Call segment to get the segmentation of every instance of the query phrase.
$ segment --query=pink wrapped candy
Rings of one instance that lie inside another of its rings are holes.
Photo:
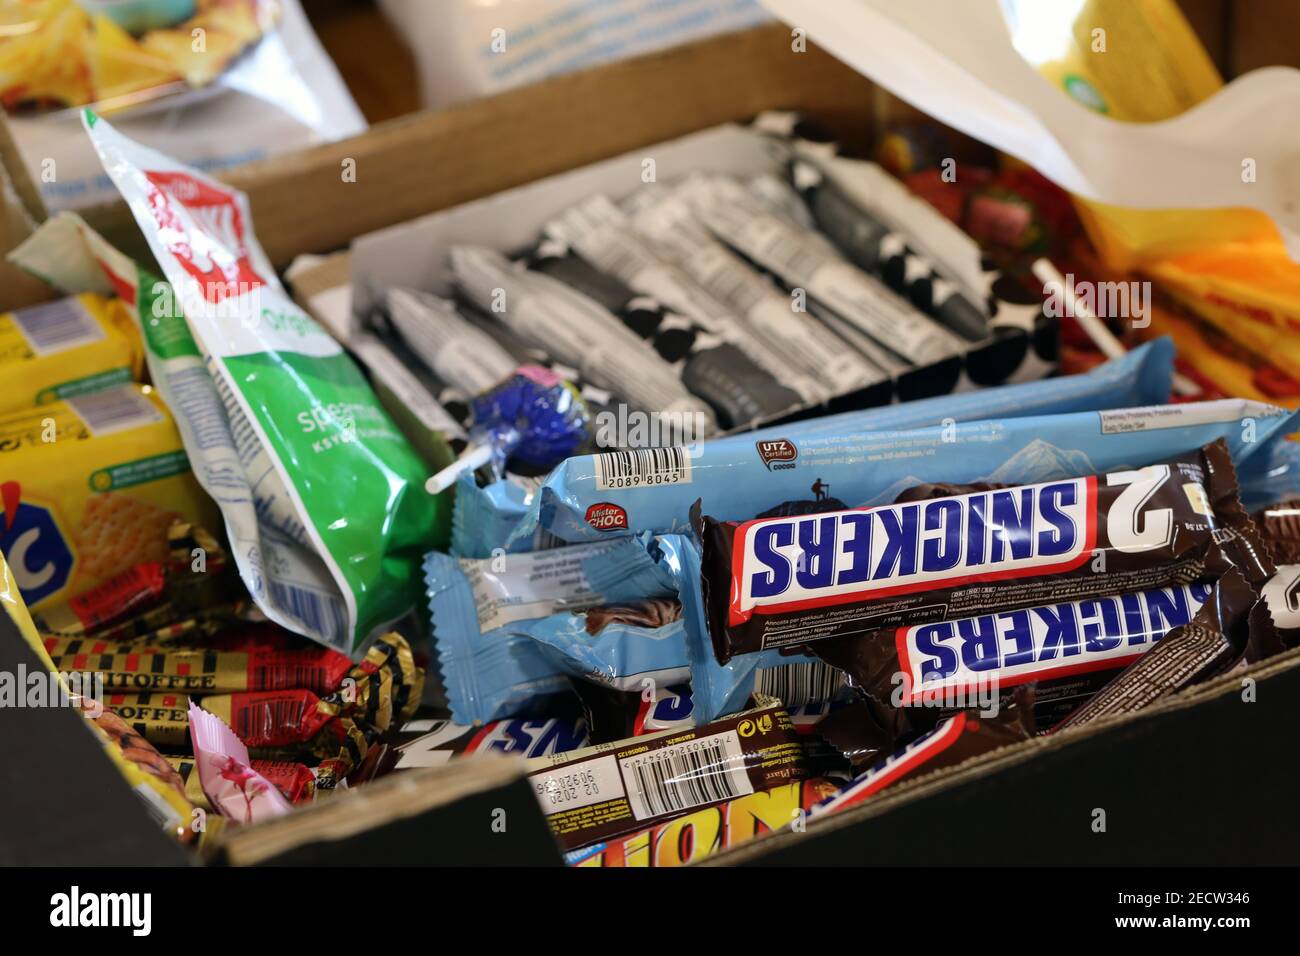
[[[189,728],[195,756],[195,766],[204,793],[213,807],[225,817],[239,823],[251,823],[288,813],[292,807],[279,790],[253,769],[247,748],[221,718],[202,709],[191,700],[189,704]]]

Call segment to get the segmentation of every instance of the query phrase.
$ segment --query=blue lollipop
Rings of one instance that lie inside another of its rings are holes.
[[[471,442],[454,463],[427,480],[425,489],[435,494],[451,486],[462,472],[490,464],[497,478],[503,477],[507,460],[535,471],[547,471],[576,452],[589,437],[590,415],[586,404],[573,386],[550,370],[534,365],[524,365],[497,385],[472,400]]]

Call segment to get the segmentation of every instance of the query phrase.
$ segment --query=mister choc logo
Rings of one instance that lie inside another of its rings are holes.
[[[617,531],[626,530],[629,526],[626,512],[621,506],[611,503],[597,503],[589,507],[586,513],[585,518],[587,524],[599,531]]]

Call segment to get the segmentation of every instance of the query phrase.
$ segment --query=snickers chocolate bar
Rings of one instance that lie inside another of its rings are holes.
[[[704,592],[715,657],[724,664],[735,655],[802,644],[889,627],[909,626],[1108,594],[1142,591],[1216,578],[1233,566],[1261,567],[1270,561],[1238,499],[1235,471],[1226,444],[1222,441],[1144,468],[1010,487],[995,487],[871,508],[733,522],[702,518]]]
[[[1221,578],[1191,621],[1172,630],[1155,648],[1124,670],[1087,702],[1056,727],[1055,731],[1082,725],[1104,717],[1130,713],[1143,708],[1170,694],[1219,675],[1241,661],[1257,635],[1251,633],[1252,610],[1257,608],[1260,593],[1257,579],[1252,581],[1238,569],[1232,569]]]
[[[1253,517],[1264,541],[1275,561],[1281,564],[1300,564],[1300,498],[1292,498],[1269,506],[1255,513]]]
[[[1292,498],[1259,510],[1253,517],[1266,546],[1277,565],[1275,574],[1262,586],[1260,601],[1251,613],[1250,625],[1252,642],[1264,656],[1300,646],[1300,498]],[[1248,652],[1257,648],[1248,647]]]
[[[811,648],[823,660],[846,671],[852,683],[874,701],[904,708],[932,708],[939,718],[968,707],[1004,707],[1016,686],[1035,683],[1034,716],[1037,727],[1046,728],[1066,717],[1119,672],[1147,652],[1171,630],[1189,623],[1214,590],[1210,583],[1198,582],[1133,593],[1100,597],[854,635],[819,642]]]
[[[934,728],[879,762],[813,810],[814,817],[856,806],[885,790],[917,777],[960,764],[1006,746],[1028,739],[1032,732],[1019,708],[1012,707],[991,718],[982,718],[976,711],[961,711],[943,721]]]
[[[1257,637],[1265,656],[1300,646],[1300,564],[1278,565],[1276,573],[1262,588],[1260,601],[1251,614],[1251,635],[1253,639]]]
[[[589,739],[586,728],[581,721],[559,718],[536,720],[521,719],[493,722],[480,727],[459,725],[447,720],[431,720],[411,721],[402,731],[403,737],[416,725],[426,732],[397,744],[394,771],[446,765],[451,760],[478,754],[511,754],[529,758],[571,751],[587,746]]]

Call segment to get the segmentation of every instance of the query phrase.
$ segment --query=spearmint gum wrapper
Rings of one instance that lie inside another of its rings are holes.
[[[568,284],[603,305],[653,346],[658,354],[677,368],[685,386],[712,406],[724,427],[732,428],[774,418],[799,407],[805,400],[800,394],[778,383],[733,344],[710,332],[691,319],[668,310],[652,297],[637,293],[568,250],[564,245],[549,239],[540,245],[531,267]]]
[[[818,378],[805,373],[744,326],[730,309],[678,268],[661,257],[643,238],[636,234],[624,213],[607,196],[595,195],[545,226],[546,235],[566,244],[599,269],[618,278],[637,291],[653,297],[666,306],[697,322],[706,331],[733,345],[775,381],[797,392],[805,402],[819,402],[828,397],[825,387]]]
[[[775,274],[788,288],[800,288],[866,335],[912,364],[921,365],[944,359],[965,350],[962,341],[887,288],[884,284],[832,253],[824,242],[811,240],[812,233],[774,213],[735,181],[721,176],[693,176],[684,187],[695,204],[699,217],[715,234],[759,266]]]
[[[652,240],[669,260],[738,315],[758,335],[809,374],[820,376],[833,397],[852,392],[889,380],[887,373],[848,345],[814,317],[795,309],[792,301],[697,222],[688,199],[674,191],[648,186],[633,197],[631,216],[635,228]]]
[[[497,316],[515,335],[576,369],[592,383],[627,397],[633,405],[647,410],[685,416],[702,423],[705,437],[717,430],[717,421],[706,403],[688,392],[674,370],[648,345],[599,304],[550,277],[513,264],[495,251],[482,247],[455,246],[449,256],[460,289],[476,306]]]
[[[356,365],[333,338],[290,300],[253,235],[247,197],[123,136],[89,110],[83,112],[84,123],[108,173],[122,193],[171,285],[140,282],[138,271],[107,249],[100,258],[115,285],[126,283],[140,315],[152,379],[173,410],[199,481],[221,508],[241,574],[258,606],[276,623],[348,653],[358,654],[372,637],[416,607],[420,555],[438,542],[446,503],[424,493],[425,465],[390,419]]]
[[[567,674],[573,671],[528,629],[539,621],[607,605],[677,597],[679,583],[671,568],[651,552],[652,538],[645,536],[487,559],[466,560],[435,552],[427,555],[424,568],[435,647],[453,718],[462,723],[481,723],[544,711],[545,700],[568,692]],[[685,669],[684,642],[668,640],[671,658],[663,669]]]

